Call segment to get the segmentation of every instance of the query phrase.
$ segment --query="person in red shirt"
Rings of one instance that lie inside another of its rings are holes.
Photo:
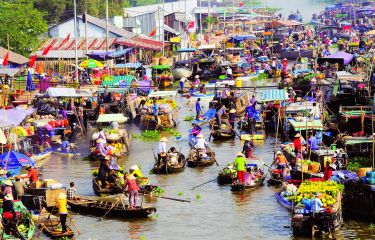
[[[330,164],[329,160],[328,162],[327,160],[324,173],[324,180],[327,181],[331,178],[333,170],[337,169],[336,168],[334,164]]]
[[[26,168],[27,171],[28,169],[28,174],[25,176],[19,178],[28,178],[30,183],[29,186],[31,188],[36,188],[36,183],[38,180],[38,171],[30,166],[31,165],[27,165]]]
[[[301,152],[302,145],[301,142],[301,137],[300,133],[297,133],[294,137],[293,144],[294,142],[294,147],[297,151],[298,149],[298,152]]]
[[[130,208],[136,208],[137,204],[138,192],[140,189],[137,184],[136,181],[136,176],[135,178],[132,174],[128,174],[124,176],[126,181],[124,186],[124,190],[128,189],[127,190],[129,193],[129,202]]]

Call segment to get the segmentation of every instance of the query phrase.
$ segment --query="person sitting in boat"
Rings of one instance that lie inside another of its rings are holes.
[[[65,140],[61,142],[61,148],[62,152],[69,152],[70,148],[70,144],[68,140],[67,139],[63,139]]]
[[[178,162],[178,155],[177,151],[175,147],[171,147],[168,151],[169,161],[172,165],[176,165]]]
[[[195,136],[195,137],[200,134],[200,133],[202,129],[198,124],[194,123],[192,124],[193,126],[193,128],[191,132],[191,135]]]
[[[247,162],[245,158],[243,153],[242,152],[238,152],[234,161],[233,164],[237,171],[237,178],[239,182],[239,183],[243,184],[245,181],[245,172],[246,170]]]
[[[111,123],[111,128],[116,130],[119,129],[119,123],[115,121]]]
[[[76,199],[76,190],[75,186],[74,188],[75,184],[74,182],[70,182],[70,186],[66,191],[67,199],[72,200]]]
[[[216,122],[218,126],[221,126],[222,122],[222,117],[227,114],[226,113],[225,111],[226,109],[225,105],[220,106],[219,104],[219,107],[217,111],[215,117],[216,115]]]
[[[206,90],[207,91],[204,83],[199,89],[199,92],[202,94],[206,94]]]
[[[255,147],[255,145],[253,141],[251,140],[245,140],[244,144],[243,149],[242,151],[245,156],[245,157],[250,158],[254,157],[253,156],[252,154]]]
[[[284,178],[285,177],[287,172],[286,171],[287,165],[288,167],[288,162],[286,158],[282,153],[281,151],[277,151],[274,163],[277,163],[277,168],[282,170],[282,174]]]
[[[124,192],[125,191],[127,190],[129,193],[129,208],[132,209],[136,208],[137,204],[138,195],[138,191],[140,190],[139,186],[137,185],[136,178],[131,174],[125,174],[124,178],[125,178]]]
[[[117,163],[116,160],[117,160],[117,156],[115,154],[115,150],[116,148],[114,146],[110,145],[107,148],[107,155],[109,156],[110,160],[110,168],[113,170],[120,170],[120,168]]]
[[[311,210],[313,213],[317,213],[321,212],[324,208],[322,208],[323,206],[323,204],[321,200],[320,201],[320,196],[316,193],[314,193],[315,198],[311,200],[310,205]]]
[[[207,144],[203,135],[201,133],[197,135],[197,140],[195,146],[195,147],[197,151],[197,154],[199,150],[201,150],[203,154],[204,159],[205,158],[207,157],[206,152],[206,148]]]
[[[160,165],[161,161],[161,160],[165,158],[167,152],[167,148],[166,143],[168,141],[166,137],[161,137],[163,138],[160,138],[158,146],[158,163],[157,161],[158,166]]]

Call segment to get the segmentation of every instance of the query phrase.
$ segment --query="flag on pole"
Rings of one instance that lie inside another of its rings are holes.
[[[149,37],[152,37],[156,36],[157,29],[155,28],[154,28],[149,35]]]
[[[52,49],[53,45],[52,43],[46,47],[43,52],[42,55],[43,56],[47,55],[50,50]]]
[[[187,26],[187,31],[190,32],[194,29],[195,25],[195,22],[194,21],[190,21]]]
[[[36,61],[37,55],[32,55],[30,58],[29,63],[29,67],[32,68],[34,67]]]
[[[7,66],[9,58],[9,50],[4,57],[2,65],[3,65],[3,67]]]
[[[243,1],[242,3],[241,1],[239,4],[239,7],[243,7],[244,5]]]

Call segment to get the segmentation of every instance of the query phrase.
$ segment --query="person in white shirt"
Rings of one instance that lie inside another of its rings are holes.
[[[198,134],[197,137],[197,141],[195,146],[197,149],[201,149],[205,150],[206,146],[206,144],[204,136],[202,134]]]
[[[159,140],[158,149],[158,165],[160,165],[161,159],[165,156],[167,152],[167,148],[166,143],[168,141],[167,138],[163,137]]]
[[[233,75],[231,67],[228,66],[226,71],[227,77],[228,78],[232,78]]]

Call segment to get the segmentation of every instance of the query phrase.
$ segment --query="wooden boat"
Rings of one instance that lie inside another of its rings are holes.
[[[102,188],[102,187],[99,183],[97,178],[93,178],[92,182],[93,186],[94,193],[99,196],[101,196],[103,194],[111,195],[115,194],[122,193],[123,190],[118,186],[114,184],[107,188]]]
[[[242,184],[238,182],[233,183],[231,186],[231,191],[235,192],[244,191],[252,191],[257,189],[262,186],[265,179],[265,177],[263,173],[262,174],[259,178],[258,177],[255,181],[254,185]]]
[[[291,211],[293,206],[293,203],[282,196],[280,192],[278,193],[276,193],[275,196],[276,199],[282,206]]]
[[[212,136],[213,140],[223,140],[234,139],[236,135],[236,133],[233,129],[229,128],[226,124],[222,124],[221,128],[219,129],[215,129],[215,128],[211,130],[211,132],[210,136]]]
[[[52,149],[48,149],[43,152],[37,154],[33,154],[30,158],[35,161],[39,161],[47,158],[52,154]]]
[[[236,171],[234,170],[232,165],[228,165],[230,166],[227,166],[219,172],[218,177],[218,183],[223,185],[225,184],[229,184],[233,183],[233,182],[237,177]]]
[[[152,171],[155,174],[164,174],[175,173],[183,171],[185,167],[186,161],[185,156],[181,153],[177,153],[178,155],[178,162],[177,164],[173,164],[170,162],[170,158],[168,154],[167,155],[167,159],[163,161],[161,161],[161,163],[158,167],[157,163],[157,159],[155,159],[155,163],[153,168]]]
[[[157,211],[155,207],[144,207],[138,206],[131,210],[127,204],[126,206],[123,202],[119,202],[116,206],[113,207],[114,203],[112,202],[96,200],[84,199],[80,199],[78,200],[68,200],[68,204],[72,210],[76,212],[102,216],[103,214],[107,213],[107,216],[119,217],[124,218],[144,218],[153,213]]]
[[[189,154],[189,156],[187,160],[187,165],[190,167],[204,167],[213,165],[216,161],[215,152],[213,152],[208,146],[206,149],[206,153],[207,157],[204,157],[204,153],[203,153],[202,149],[197,149],[193,147],[190,151]]]
[[[298,213],[298,206],[294,207],[292,214],[291,221],[291,225],[294,235],[310,235],[314,236],[318,232],[327,232],[332,233],[340,229],[343,222],[341,202],[341,192],[338,192],[335,205],[330,209],[325,210],[322,212],[314,213]]]
[[[74,232],[68,225],[67,228],[67,232],[62,232],[60,220],[55,218],[56,219],[52,219],[46,220],[40,223],[39,226],[47,236],[53,239],[60,238],[71,238],[74,236]]]
[[[281,185],[284,181],[283,177],[282,176],[282,171],[279,169],[273,169],[271,170],[270,168],[269,173],[270,171],[270,177],[267,181],[268,186],[269,185],[273,185],[273,186],[277,185]]]
[[[52,153],[65,156],[68,157],[80,156],[81,154],[81,153],[74,151],[70,150],[68,151],[64,151],[60,149],[62,148],[56,148],[58,149],[53,149]]]
[[[2,228],[0,229],[0,233],[1,239],[22,239],[29,240],[33,239],[35,231],[35,227],[34,222],[29,211],[23,204],[20,200],[15,200],[14,203],[14,208],[18,216],[20,214],[21,218],[17,218],[16,223],[17,229],[13,229],[10,231],[18,231],[12,235],[8,235],[5,233],[3,233],[4,228],[5,224],[5,220],[2,218],[1,220]],[[18,234],[19,236],[16,235]]]

